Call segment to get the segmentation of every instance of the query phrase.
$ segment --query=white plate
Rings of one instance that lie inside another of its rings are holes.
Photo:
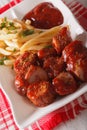
[[[47,106],[48,107],[40,108],[33,106],[35,105],[30,104],[28,100],[24,99],[25,98],[21,96],[15,91],[14,86],[14,73],[11,69],[4,66],[0,66],[0,85],[2,89],[6,95],[10,103],[12,110],[14,118],[16,122],[20,128],[23,128],[28,125],[32,123],[36,120],[49,113],[57,109],[58,109],[68,103],[75,99],[84,93],[87,92],[87,84],[82,85],[77,91],[72,94],[69,95],[62,98],[58,99],[53,103],[52,104]],[[17,18],[21,19],[26,13],[36,5],[41,2],[47,1],[51,2],[57,7],[60,9],[64,17],[64,24],[62,25],[69,25],[70,27],[71,35],[73,39],[78,38],[82,40],[84,40],[85,45],[87,45],[86,41],[87,41],[86,33],[83,28],[79,25],[70,11],[63,3],[61,0],[25,0],[13,8],[16,14]],[[9,10],[2,14],[0,17],[6,17],[6,16],[10,18],[14,18],[15,16],[12,10],[13,9],[9,9]]]

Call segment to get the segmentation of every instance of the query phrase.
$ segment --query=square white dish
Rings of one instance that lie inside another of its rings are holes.
[[[0,85],[2,89],[7,97],[10,103],[12,110],[14,118],[16,122],[20,128],[23,128],[32,123],[43,116],[57,109],[58,109],[63,106],[75,99],[84,93],[87,92],[87,84],[82,85],[77,91],[72,94],[69,95],[62,98],[58,99],[53,103],[47,106],[48,107],[40,108],[36,107],[28,102],[29,101],[25,99],[16,92],[14,88],[14,71],[9,68],[4,66],[0,66]],[[78,38],[83,41],[84,41],[84,43],[87,47],[87,38],[85,30],[80,26],[76,20],[73,15],[70,11],[61,0],[25,0],[24,1],[17,5],[11,9],[10,9],[4,13],[0,15],[0,17],[16,18],[13,12],[14,9],[17,18],[20,19],[30,10],[38,4],[45,1],[53,3],[53,5],[59,8],[62,13],[64,17],[64,21],[63,25],[69,25],[71,33],[72,38],[74,39]]]

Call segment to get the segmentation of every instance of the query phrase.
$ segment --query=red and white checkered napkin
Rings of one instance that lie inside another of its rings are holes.
[[[1,14],[10,8],[21,2],[23,0],[11,0],[12,1],[8,4],[7,4],[4,6],[0,8],[0,14]],[[5,0],[8,2],[9,0]],[[2,3],[3,3],[3,2],[2,1]]]
[[[30,126],[29,126],[23,130],[51,130],[60,123],[71,119],[74,119],[82,110],[87,109],[87,93],[85,93],[75,100],[61,108],[43,117],[34,123]],[[0,130],[19,130],[19,129],[16,124],[14,120],[10,106],[10,105],[4,94],[0,88]],[[68,5],[79,21],[79,23],[83,26],[86,31],[87,29],[87,9],[84,7],[79,3],[79,6],[75,6],[75,8],[73,8],[73,4],[71,4],[69,3]],[[3,12],[9,8],[11,7],[8,5],[4,6],[4,7],[0,9],[0,13]],[[13,0],[10,5],[14,6],[17,2],[18,3],[22,0],[16,0],[16,3]],[[76,12],[76,10],[78,10],[79,8],[80,10]],[[79,2],[75,3],[78,4],[78,3]]]

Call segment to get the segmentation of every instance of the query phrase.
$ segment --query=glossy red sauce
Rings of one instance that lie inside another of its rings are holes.
[[[48,2],[44,2],[42,3],[41,3],[34,8],[26,14],[23,18],[24,20],[28,19],[31,20],[31,24],[35,27],[38,28],[47,29],[51,28],[55,26],[61,25],[62,24],[64,19],[62,14],[59,9],[53,6],[54,5]]]

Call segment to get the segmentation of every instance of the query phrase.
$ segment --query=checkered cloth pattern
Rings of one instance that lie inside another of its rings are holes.
[[[8,4],[7,4],[4,6],[0,8],[0,14],[1,14],[10,8],[21,2],[23,0],[13,0]]]
[[[61,108],[55,111],[54,111],[38,120],[32,124],[28,126],[25,128],[23,129],[26,130],[51,130],[56,126],[62,122],[64,122],[68,120],[73,119],[82,111],[85,109],[87,109],[87,93],[86,93],[82,95],[73,101]],[[1,89],[0,90],[0,130],[20,130],[15,122],[14,117],[13,119],[12,111],[10,107],[10,105],[6,97]],[[76,4],[70,3],[68,3],[68,6],[71,10],[79,22],[87,32],[87,10],[81,3],[77,2],[74,3]],[[10,2],[10,5],[8,4],[1,8],[0,9],[0,14],[4,12],[12,6],[14,6],[18,3],[22,1],[23,0],[16,0],[16,3],[14,0]]]

